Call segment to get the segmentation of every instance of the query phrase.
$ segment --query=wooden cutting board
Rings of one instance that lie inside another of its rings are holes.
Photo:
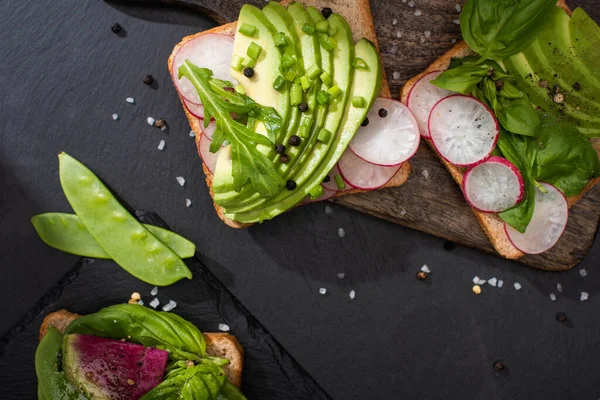
[[[406,184],[400,187],[381,190],[338,198],[335,202],[353,209],[443,238],[453,242],[497,254],[485,235],[471,210],[467,205],[459,188],[431,150],[423,143],[415,156],[411,159],[412,173]],[[393,96],[397,97],[402,86],[406,81],[423,70],[433,61],[452,47],[454,42],[460,39],[460,27],[457,22],[462,0],[372,0],[371,5],[387,76]],[[543,254],[523,257],[517,261],[532,267],[554,271],[568,270],[578,264],[591,248],[597,230],[600,213],[600,189],[597,185],[572,209],[566,231],[556,246]],[[265,0],[157,0],[169,4],[177,3],[205,13],[221,24],[236,20],[241,6],[246,3],[261,7],[265,4]],[[600,5],[594,0],[569,1],[571,8],[584,7],[596,21],[600,21]],[[336,0],[327,0],[334,11]]]

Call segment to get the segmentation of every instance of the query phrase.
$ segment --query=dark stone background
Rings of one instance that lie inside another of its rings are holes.
[[[181,8],[128,6],[95,0],[59,0],[51,1],[3,1],[0,5],[0,224],[0,334],[14,324],[77,260],[48,247],[38,239],[28,219],[34,214],[49,211],[70,211],[59,185],[56,154],[64,150],[84,162],[133,207],[157,212],[176,231],[193,240],[207,265],[335,399],[387,398],[596,399],[600,396],[599,340],[600,274],[596,269],[600,255],[599,240],[583,263],[568,273],[541,272],[467,248],[446,250],[441,240],[332,205],[333,214],[325,215],[325,203],[306,206],[248,230],[234,230],[223,225],[214,213],[190,131],[165,66],[172,47],[184,36],[212,26],[214,22]],[[498,277],[506,282],[502,289],[485,286],[479,297],[470,292],[475,274],[483,278]],[[166,119],[170,128],[165,134],[145,123],[148,116]],[[434,272],[427,282],[417,281],[414,276],[424,263]],[[81,295],[81,302],[102,296],[101,288],[88,287]],[[115,21],[123,25],[127,37],[116,37],[109,29]],[[491,364],[501,358],[508,367],[503,374],[495,374]],[[157,88],[148,88],[141,80],[148,72],[158,80]],[[571,324],[560,324],[554,317],[561,310],[569,316]],[[174,179],[179,174],[188,181],[182,189]],[[580,291],[590,292],[590,300],[579,302]],[[161,139],[167,140],[164,152],[155,149]],[[124,299],[137,288],[122,287]],[[511,285],[517,280],[524,287],[518,293]],[[124,102],[129,95],[137,100],[135,106]],[[336,233],[341,226],[347,233],[341,240]],[[192,208],[184,207],[185,197],[192,199]],[[556,283],[561,282],[565,292],[557,294]],[[556,303],[548,299],[551,291],[558,295]],[[580,268],[587,268],[588,277],[578,275]],[[327,287],[327,296],[318,294],[319,287]],[[350,290],[356,290],[355,300],[347,298]],[[336,277],[337,272],[346,272],[343,281]],[[111,119],[112,112],[120,115],[118,122]]]

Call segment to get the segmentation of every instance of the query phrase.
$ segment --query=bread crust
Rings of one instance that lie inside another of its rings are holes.
[[[354,42],[358,41],[362,36],[375,44],[380,58],[383,62],[378,43],[370,7],[369,0],[300,0],[304,6],[313,6],[317,8],[330,7],[337,13],[344,17],[352,28]],[[183,38],[174,48],[168,60],[168,68],[172,77],[172,70],[173,60],[179,49],[187,42],[197,37],[209,34],[222,34],[234,37],[237,21],[224,25]],[[406,182],[410,174],[411,168],[409,162],[405,162],[391,180],[383,188],[400,186]],[[195,132],[197,146],[202,134],[200,120],[191,114],[184,105],[183,98],[179,96],[186,116],[191,128]],[[234,228],[245,228],[253,225],[232,220],[226,217],[224,209],[212,201],[218,217],[227,225]],[[391,93],[384,73],[382,80],[382,86],[379,95],[383,97],[391,98]],[[212,188],[212,175],[203,162],[203,168],[206,178],[206,183],[209,189],[210,195],[214,200]],[[336,193],[335,197],[364,192],[366,190],[352,189]],[[285,0],[280,3],[285,6],[293,1]]]

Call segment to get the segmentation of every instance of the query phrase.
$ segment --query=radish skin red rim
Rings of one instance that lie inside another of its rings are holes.
[[[337,165],[328,173],[329,178],[329,182],[323,182],[322,186],[326,189],[334,191],[338,191],[341,192],[345,191],[350,190],[353,188],[349,183],[345,182],[346,186],[345,188],[341,189],[339,189],[335,180],[336,175],[337,176],[341,176],[341,174]]]
[[[434,147],[445,160],[455,165],[464,167],[473,166],[489,158],[496,144],[499,134],[499,125],[492,111],[483,103],[471,96],[457,95],[451,95],[439,101],[432,109],[429,119],[429,130]]]
[[[197,105],[202,103],[196,89],[187,77],[178,78],[178,71],[180,66],[187,60],[200,67],[211,69],[215,78],[231,82],[235,85],[236,81],[232,77],[230,73],[230,66],[234,45],[234,39],[228,35],[214,34],[206,34],[190,40],[180,47],[173,60],[172,67],[172,79],[180,95],[186,100]]]
[[[426,138],[430,138],[428,123],[431,110],[438,101],[454,93],[429,83],[440,75],[443,71],[433,71],[420,78],[411,89],[407,98],[406,104],[413,113],[418,123],[420,131],[422,137]]]
[[[204,119],[204,105],[200,104],[193,103],[185,99],[183,99],[184,105],[189,112],[194,116],[199,119],[202,120]]]
[[[402,166],[400,165],[391,167],[381,166],[369,163],[357,156],[351,151],[346,150],[338,162],[338,167],[342,176],[346,182],[355,188],[365,190],[372,190],[380,188],[389,182]]]
[[[216,153],[211,153],[209,149],[211,142],[211,140],[203,134],[198,142],[198,151],[201,158],[204,163],[210,172],[214,174],[215,169],[217,162],[218,156],[222,148]]]
[[[420,133],[417,121],[408,107],[398,101],[385,98],[377,98],[367,116],[369,123],[365,126],[361,126],[356,133],[349,145],[350,150],[356,155],[371,164],[382,166],[397,166],[408,160],[417,151],[420,141]],[[388,113],[384,118],[379,115],[381,108]]]
[[[463,180],[463,191],[466,199],[470,206],[480,211],[488,213],[498,213],[511,208],[523,200],[525,193],[524,182],[521,173],[514,165],[504,158],[495,156],[482,163],[468,170],[465,174]]]
[[[212,137],[214,133],[216,130],[216,121],[213,120],[209,122],[208,126],[204,127],[204,120],[200,120],[200,128],[202,132],[203,136],[207,137],[210,141],[212,141]]]
[[[548,250],[554,246],[560,238],[566,227],[568,219],[568,203],[563,193],[552,185],[544,183],[540,183],[547,190],[546,194],[536,187],[536,193],[535,206],[532,219],[526,229],[525,233],[521,233],[511,226],[505,223],[505,231],[510,241],[516,248],[524,253],[531,254],[539,254]]]
[[[327,200],[333,197],[334,197],[337,192],[336,190],[331,190],[324,187],[323,186],[324,194],[315,199],[310,199],[310,195],[302,201],[301,204],[305,204],[318,202]]]

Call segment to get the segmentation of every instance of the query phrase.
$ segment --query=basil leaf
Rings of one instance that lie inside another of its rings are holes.
[[[488,78],[484,78],[482,82],[482,90],[486,100],[489,106],[490,105],[492,109],[496,110],[498,108],[497,93],[497,89],[494,81]]]
[[[499,96],[502,97],[510,99],[519,99],[524,97],[524,93],[518,89],[515,85],[510,82],[506,81],[502,81],[503,85],[501,89],[498,93]]]
[[[467,0],[460,17],[461,30],[464,39],[470,48],[484,58],[494,59],[498,61],[524,50],[531,45],[550,18],[551,13],[555,6],[557,0]]]
[[[495,114],[499,121],[506,130],[516,134],[536,137],[540,123],[538,115],[528,98],[509,99],[501,98],[500,106],[494,107]]]
[[[480,83],[489,71],[489,67],[482,65],[464,65],[446,71],[441,74],[434,80],[430,82],[439,87],[455,92],[463,94],[470,94],[479,82]]]
[[[191,323],[172,313],[156,311],[140,305],[130,304],[121,304],[101,309],[96,313],[80,317],[69,326],[64,334],[71,334],[75,333],[92,335],[114,339],[123,339],[149,347],[154,347],[168,351],[170,359],[181,360],[199,360],[205,355],[206,345],[202,333]]]
[[[226,379],[224,372],[221,368],[209,361],[203,360],[199,364],[188,366],[181,361],[170,367],[162,382],[145,395],[140,400],[180,399],[185,400],[191,399],[196,400],[209,400],[216,399],[220,393]]]

